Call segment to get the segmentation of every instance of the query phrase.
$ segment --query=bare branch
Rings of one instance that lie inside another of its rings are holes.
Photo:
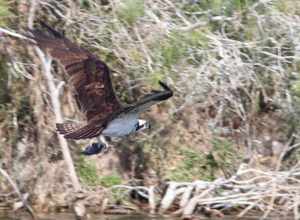
[[[43,70],[42,72],[47,81],[47,84],[49,89],[49,93],[55,117],[57,123],[61,123],[63,121],[63,117],[61,111],[61,107],[59,98],[60,88],[61,90],[62,86],[64,83],[61,82],[57,85],[55,85],[54,80],[54,78],[51,72],[51,65],[52,61],[51,57],[47,56],[40,48],[36,47],[35,48],[35,49],[41,61]],[[76,174],[73,162],[66,139],[61,135],[58,135],[59,142],[62,149],[63,154],[66,164],[68,167],[70,177],[75,191],[79,191],[81,188],[78,178]]]
[[[34,220],[35,219],[36,219],[35,213],[34,212],[30,205],[28,204],[27,200],[28,199],[24,197],[21,193],[15,182],[13,181],[6,171],[1,168],[0,169],[0,174],[8,181],[19,197],[22,203],[22,206],[24,206],[30,214]]]

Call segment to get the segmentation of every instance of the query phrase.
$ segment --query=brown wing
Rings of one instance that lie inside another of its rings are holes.
[[[99,122],[104,121],[111,116],[111,113],[120,111],[122,107],[118,101],[114,93],[110,77],[110,71],[106,64],[97,57],[86,50],[78,46],[66,38],[60,33],[50,27],[46,24],[42,23],[42,26],[47,29],[47,34],[37,29],[31,31],[33,38],[37,43],[38,46],[47,51],[51,56],[59,61],[64,66],[66,71],[70,77],[70,81],[74,88],[74,95],[81,110],[86,113],[87,121]]]

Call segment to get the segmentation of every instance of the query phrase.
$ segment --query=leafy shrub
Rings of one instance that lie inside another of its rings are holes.
[[[76,165],[77,171],[79,175],[81,181],[85,184],[91,186],[99,185],[100,183],[100,179],[97,173],[96,165],[92,162],[94,161],[87,160],[86,161],[84,157],[80,157],[80,158]]]
[[[120,6],[119,7],[117,12],[120,19],[121,20],[130,25],[134,24],[140,17],[144,16],[144,9],[145,11],[144,5],[144,1],[142,0],[126,0],[122,1]]]
[[[120,176],[116,174],[109,175],[103,176],[99,176],[98,173],[96,166],[94,161],[88,160],[87,160],[82,156],[77,162],[76,167],[81,181],[85,184],[89,186],[95,186],[100,185],[106,187],[112,187],[110,186],[121,184],[122,180]]]
[[[5,26],[7,21],[7,19],[11,14],[11,12],[9,10],[9,2],[5,0],[0,0],[0,26]]]

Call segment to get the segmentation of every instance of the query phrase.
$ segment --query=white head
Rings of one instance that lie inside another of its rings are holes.
[[[136,125],[135,131],[140,131],[145,129],[149,129],[150,127],[150,123],[145,120],[139,119],[138,120],[138,121]]]

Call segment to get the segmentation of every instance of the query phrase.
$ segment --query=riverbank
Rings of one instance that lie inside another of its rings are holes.
[[[216,215],[222,217],[237,215],[244,216],[250,213],[261,216],[291,215],[294,219],[299,217],[298,171],[300,158],[300,61],[300,1],[290,0],[215,0],[211,1],[189,0],[59,0],[0,0],[0,166],[12,180],[0,176],[0,205],[19,211],[32,209],[36,214],[64,212],[76,209],[79,215],[94,213],[117,212],[124,214],[137,213],[186,217]],[[173,98],[154,107],[140,117],[150,122],[152,128],[120,140],[109,141],[112,150],[104,155],[82,156],[81,152],[90,144],[89,140],[67,141],[57,134],[55,124],[63,121],[82,122],[86,120],[77,104],[70,82],[61,65],[44,54],[23,38],[31,27],[41,28],[39,20],[44,21],[76,44],[97,56],[111,69],[111,77],[115,93],[122,103],[131,104],[158,87],[158,80],[166,82],[174,92]]]
[[[290,216],[295,219],[299,219],[299,204],[300,198],[299,194],[300,182],[300,166],[296,166],[289,170],[285,171],[265,171],[252,168],[246,164],[242,164],[234,176],[227,178],[219,178],[213,181],[203,181],[199,180],[191,182],[178,182],[172,181],[161,183],[157,185],[143,186],[117,185],[109,189],[100,189],[92,191],[82,191],[72,194],[72,199],[66,199],[63,204],[55,203],[52,199],[52,210],[49,206],[47,212],[60,212],[73,210],[76,215],[83,219],[92,214],[109,214],[113,215],[148,214],[155,216],[163,215],[176,217],[180,219],[192,219],[202,217],[224,218],[228,216],[234,216],[240,218],[253,215],[265,218],[272,216],[279,216],[283,217]],[[21,207],[20,201],[16,201],[13,205],[14,208]],[[110,197],[113,191],[116,198]],[[37,210],[37,213],[45,210]],[[32,204],[33,209],[36,204]]]

